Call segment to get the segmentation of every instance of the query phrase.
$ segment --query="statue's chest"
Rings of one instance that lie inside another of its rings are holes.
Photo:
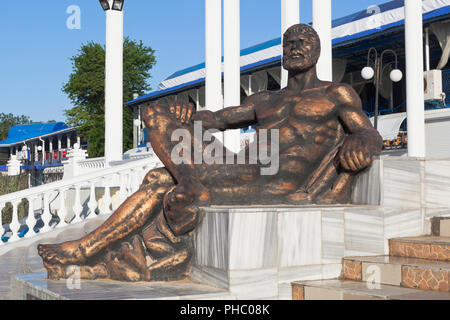
[[[335,114],[336,110],[335,104],[325,97],[318,95],[306,95],[302,96],[290,97],[272,101],[258,110],[257,111],[258,118],[261,120],[278,121],[290,118],[294,118],[305,121],[313,121],[317,122],[327,120]]]

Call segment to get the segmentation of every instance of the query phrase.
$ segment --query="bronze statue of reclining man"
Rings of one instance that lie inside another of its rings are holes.
[[[373,156],[381,153],[382,139],[362,110],[361,100],[349,85],[321,81],[316,76],[316,64],[320,55],[320,41],[316,32],[307,25],[299,24],[288,29],[284,35],[283,48],[283,67],[289,71],[288,87],[276,92],[261,92],[248,97],[241,106],[227,108],[214,113],[209,111],[195,112],[193,105],[188,103],[162,104],[152,104],[146,108],[143,115],[154,151],[166,167],[150,171],[146,176],[139,190],[123,203],[102,226],[80,240],[54,245],[39,245],[38,249],[48,273],[50,279],[68,278],[67,266],[80,265],[82,279],[106,278],[127,281],[155,281],[180,279],[186,276],[192,254],[192,248],[188,235],[199,223],[199,207],[213,205],[302,204],[345,204],[351,202],[352,182],[357,173],[371,164]],[[191,156],[182,164],[174,163],[172,156],[173,148],[181,142],[172,140],[173,131],[182,128],[191,136],[189,147],[207,147],[207,143],[194,136],[194,121],[201,121],[204,129],[226,130],[246,127],[258,123],[258,130],[278,130],[278,171],[268,175],[261,174],[261,169],[268,166],[260,161],[250,163],[246,152],[246,164],[194,163]]]

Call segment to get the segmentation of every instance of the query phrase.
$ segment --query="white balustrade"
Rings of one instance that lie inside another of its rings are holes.
[[[50,210],[50,201],[51,191],[43,193],[43,211],[41,217],[42,222],[43,220],[44,225],[40,230],[40,234],[48,231],[51,230],[50,223],[52,216]]]
[[[110,182],[108,178],[103,178],[104,188],[103,205],[100,211],[101,214],[107,214],[111,213],[111,208],[112,200],[110,191],[110,187],[109,182]]]
[[[133,158],[115,163],[110,168],[102,168],[101,159],[97,159],[89,163],[95,168],[88,173],[68,179],[63,180],[0,196],[0,212],[8,203],[12,203],[12,220],[8,228],[12,231],[5,234],[3,218],[0,214],[0,236],[12,236],[6,243],[0,241],[0,247],[16,241],[21,241],[18,230],[22,227],[18,218],[19,206],[23,198],[28,201],[28,216],[24,222],[29,228],[24,238],[30,238],[51,231],[56,227],[59,229],[75,223],[85,221],[81,216],[82,210],[88,210],[88,220],[96,217],[96,210],[101,208],[101,214],[111,214],[112,208],[111,187],[119,187],[119,191],[116,195],[118,199],[114,207],[124,202],[128,196],[137,191],[144,176],[150,169],[163,166],[157,157],[147,157],[143,154],[143,159],[136,160]],[[68,190],[75,190],[73,209],[76,217],[68,223],[68,209],[67,204],[72,202],[65,199],[71,195]],[[90,188],[89,202],[82,204],[81,189],[86,186]],[[103,181],[104,193],[101,207],[96,198],[96,187],[101,187]],[[35,214],[39,212],[43,225],[37,234],[35,228],[37,221]],[[51,225],[55,220],[52,213],[55,209],[50,207],[54,202],[60,222]],[[59,193],[58,198],[54,197]],[[88,163],[90,161],[82,161]]]
[[[27,238],[33,237],[36,233],[34,229],[35,224],[36,226],[36,221],[34,209],[34,202],[36,198],[35,196],[31,196],[27,198],[28,202],[28,216],[25,222],[29,229],[25,236]]]
[[[82,217],[81,219],[81,214],[83,210],[83,206],[81,204],[81,198],[80,194],[81,190],[81,186],[78,184],[76,185],[75,186],[75,202],[73,208],[74,213],[74,217],[72,221],[72,223],[78,223],[83,221]]]
[[[125,201],[127,197],[126,182],[126,176],[125,172],[121,172],[119,173],[120,189],[118,193],[118,197],[120,201],[120,205],[121,204]]]
[[[98,204],[98,203],[96,200],[96,182],[94,181],[89,181],[90,189],[90,195],[88,205],[89,211],[87,216],[86,219],[92,219],[96,217],[96,211]]]
[[[67,214],[67,210],[65,202],[66,198],[66,193],[67,189],[66,188],[62,188],[60,189],[59,198],[59,205],[58,216],[60,221],[59,222],[57,226],[58,228],[62,228],[68,225],[67,221],[66,220]]]
[[[19,200],[15,200],[11,202],[12,208],[12,219],[9,227],[13,235],[9,238],[8,242],[14,242],[20,239],[19,236],[19,230],[21,226],[19,222],[18,215],[18,206],[20,202]]]

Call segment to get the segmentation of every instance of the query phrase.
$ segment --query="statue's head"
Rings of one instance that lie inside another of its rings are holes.
[[[284,33],[283,40],[283,67],[289,71],[296,71],[300,72],[305,71],[316,65],[320,56],[321,46],[319,37],[316,31],[308,25],[302,24],[297,24],[292,26]]]

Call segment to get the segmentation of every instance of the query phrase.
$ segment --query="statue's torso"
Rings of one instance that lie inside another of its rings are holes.
[[[306,90],[300,94],[294,94],[288,91],[281,91],[268,94],[264,102],[260,104],[256,107],[256,114],[259,125],[259,130],[264,129],[279,129],[279,150],[281,158],[286,157],[297,157],[309,162],[315,162],[319,161],[338,144],[341,142],[345,135],[343,127],[339,120],[337,107],[336,104],[327,97],[327,87]]]

